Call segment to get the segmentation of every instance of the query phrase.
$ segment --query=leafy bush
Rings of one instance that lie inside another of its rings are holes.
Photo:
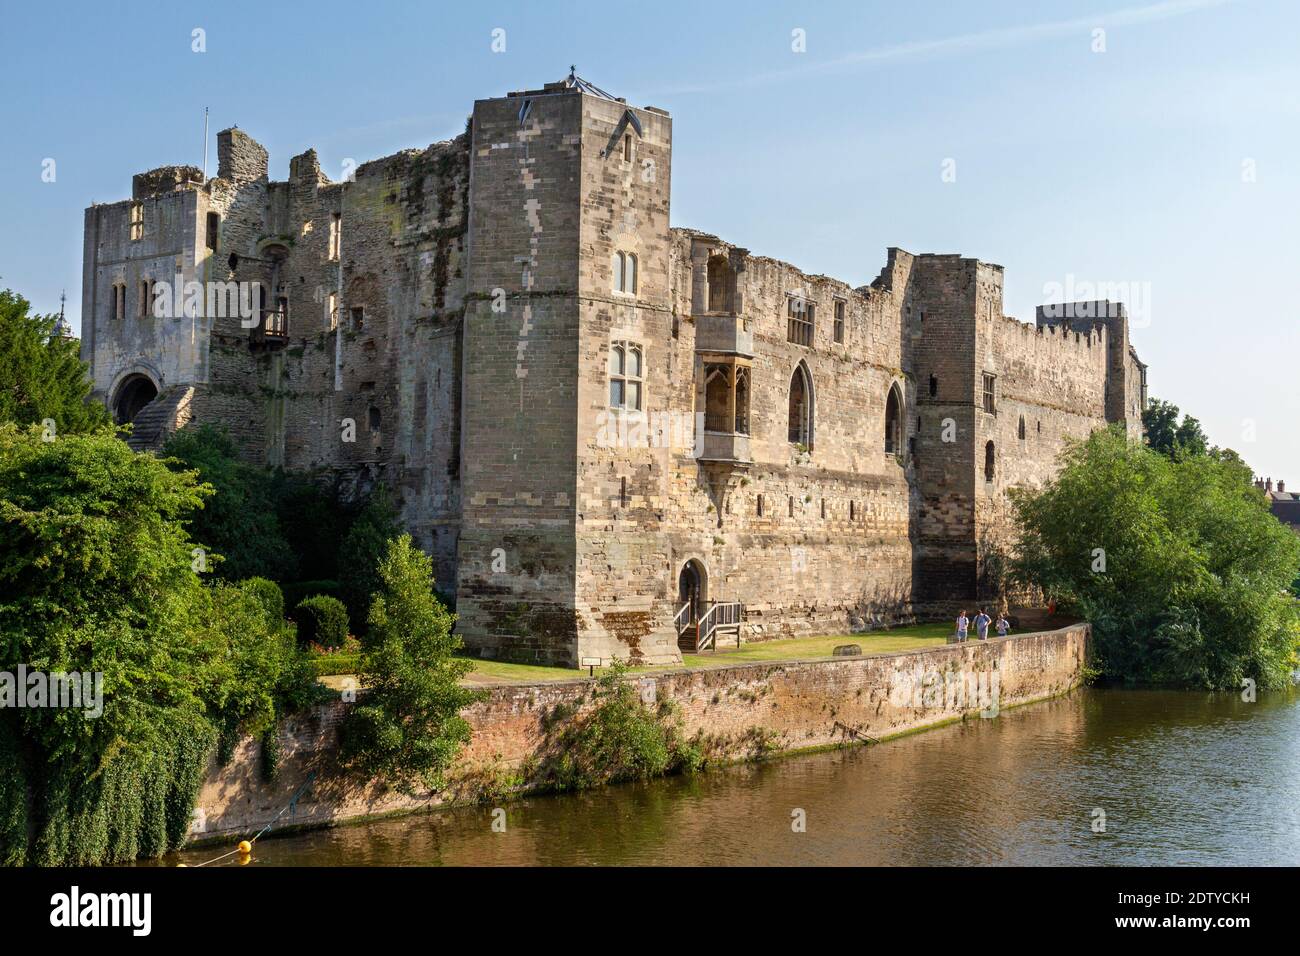
[[[308,707],[321,698],[309,659],[297,646],[294,630],[281,616],[272,616],[263,602],[265,589],[242,582],[237,587],[218,584],[207,590],[213,605],[208,617],[217,632],[217,640],[229,649],[225,668],[217,673],[226,682],[220,684],[222,725],[227,727],[233,716],[241,733],[257,735],[273,727],[280,715]]]
[[[408,534],[392,540],[378,568],[380,584],[371,607],[358,675],[365,693],[350,713],[343,727],[342,759],[345,766],[366,777],[381,778],[408,790],[416,780],[431,788],[442,787],[444,773],[470,735],[470,728],[459,712],[480,696],[460,686],[460,679],[473,668],[471,662],[454,656],[462,643],[451,631],[454,620],[432,594],[432,560],[414,547]]]
[[[1012,499],[1022,531],[1016,577],[1038,587],[1092,623],[1099,664],[1108,678],[1222,689],[1239,687],[1245,677],[1265,688],[1288,684],[1300,635],[1295,601],[1286,591],[1300,568],[1300,539],[1271,515],[1262,493],[1253,487],[1250,470],[1232,455],[1161,454],[1112,430],[1099,432],[1065,450],[1060,474],[1039,491],[1013,490]]]
[[[681,737],[679,719],[666,703],[652,710],[643,705],[636,690],[626,677],[627,665],[617,661],[597,680],[593,691],[594,706],[565,727],[555,748],[558,756],[542,772],[540,784],[561,790],[573,790],[626,781],[647,779],[683,771],[694,771],[703,764],[703,757],[697,748]]]
[[[264,578],[255,577],[244,580],[240,583],[240,587],[255,597],[261,605],[266,613],[269,622],[283,622],[285,618],[285,600],[284,595],[279,585],[272,581]]]
[[[341,647],[347,639],[349,620],[346,607],[338,599],[325,595],[317,595],[300,601],[294,612],[294,619],[298,626],[298,639],[300,644],[316,644],[328,649]]]
[[[189,530],[197,542],[212,552],[207,559],[214,576],[232,581],[258,576],[278,580],[297,576],[297,560],[286,539],[272,504],[272,485],[270,473],[239,460],[233,442],[226,434],[209,425],[179,430],[165,443],[164,452],[174,468],[194,470],[215,492],[189,520]]]
[[[313,673],[317,678],[334,675],[355,674],[359,666],[361,653],[360,642],[355,636],[350,635],[340,648],[328,649],[315,644],[308,647],[308,655]]]

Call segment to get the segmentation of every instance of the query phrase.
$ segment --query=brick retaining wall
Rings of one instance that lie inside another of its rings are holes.
[[[795,751],[891,736],[997,710],[1063,694],[1081,683],[1089,636],[1089,625],[1078,624],[1052,631],[875,656],[811,661],[768,662],[634,675],[645,701],[673,701],[680,713],[686,738],[704,735],[714,753],[736,760],[774,751]],[[408,796],[378,785],[360,786],[338,775],[335,760],[339,724],[349,705],[337,701],[281,723],[280,733],[283,756],[277,782],[268,785],[261,780],[257,740],[243,739],[225,769],[212,765],[200,795],[193,838],[197,841],[258,830],[278,814],[313,770],[317,776],[276,826],[319,826],[475,798],[485,784],[535,759],[547,744],[547,716],[582,708],[594,682],[579,679],[538,684],[497,686],[464,713],[475,733],[453,772],[449,791],[436,795],[421,790]]]

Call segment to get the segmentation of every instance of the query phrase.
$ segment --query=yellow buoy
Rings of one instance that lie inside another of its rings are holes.
[[[241,854],[246,854],[251,853],[252,846],[250,842],[245,840],[238,843],[238,848]]]

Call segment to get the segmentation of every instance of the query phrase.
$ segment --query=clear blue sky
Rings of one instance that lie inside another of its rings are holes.
[[[54,311],[65,287],[74,328],[79,319],[83,208],[129,196],[131,174],[167,163],[201,163],[203,106],[211,107],[212,130],[238,124],[269,147],[274,178],[285,178],[289,156],[313,145],[334,179],[346,159],[362,161],[458,134],[474,100],[561,78],[573,62],[581,75],[635,104],[661,106],[674,116],[673,222],[717,233],[754,251],[860,284],[875,278],[891,244],[914,251],[958,252],[1006,266],[1007,312],[1028,321],[1053,282],[1124,282],[1149,295],[1148,321],[1133,337],[1150,370],[1150,391],[1199,416],[1214,442],[1237,448],[1259,472],[1300,482],[1297,265],[1300,253],[1300,5],[1289,0],[918,3],[719,4],[543,3],[227,3],[9,3],[4,15],[7,88],[0,105],[0,283],[26,294],[40,311]],[[207,53],[192,53],[191,30],[205,29]],[[46,157],[57,161],[55,183],[40,179]],[[505,29],[505,53],[490,50],[495,28]],[[806,53],[791,50],[794,29],[806,32]],[[1105,53],[1093,52],[1095,28],[1105,29]],[[946,159],[956,160],[955,183],[940,176]]]

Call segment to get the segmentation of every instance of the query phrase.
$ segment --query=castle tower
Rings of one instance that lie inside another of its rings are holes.
[[[981,433],[978,411],[983,381],[977,370],[976,311],[991,292],[991,278],[978,261],[954,255],[922,255],[908,258],[911,263],[903,309],[903,325],[912,335],[919,422],[914,460],[919,507],[914,526],[913,601],[919,613],[969,599],[975,592],[975,500],[978,487],[976,450]],[[908,254],[891,249],[891,259]]]
[[[670,123],[665,113],[633,109],[572,74],[564,82],[475,103],[470,162],[469,258],[463,357],[462,526],[458,552],[458,615],[466,643],[487,655],[576,665],[583,656],[615,656],[589,618],[578,591],[598,575],[600,533],[591,530],[609,504],[592,498],[588,473],[608,462],[588,447],[597,414],[605,408],[607,346],[614,329],[645,335],[653,323],[666,328]],[[621,250],[624,290],[615,291],[612,261]]]

